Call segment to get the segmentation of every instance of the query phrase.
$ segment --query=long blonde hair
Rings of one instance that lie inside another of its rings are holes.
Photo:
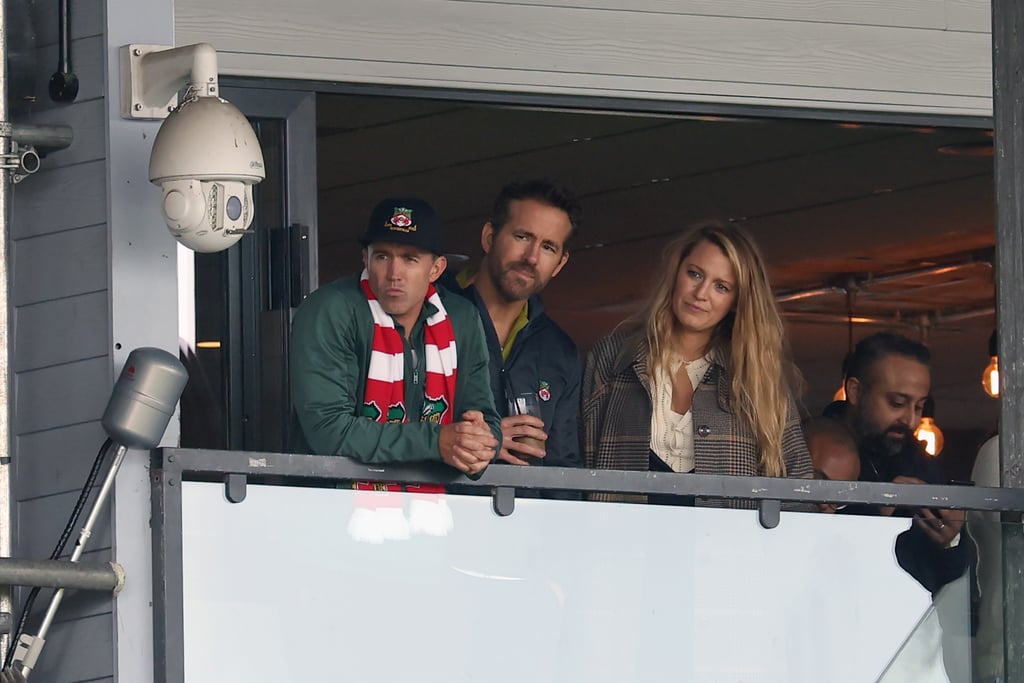
[[[664,261],[645,306],[633,322],[643,336],[640,341],[648,352],[650,378],[656,377],[659,369],[667,370],[670,360],[672,335],[676,320],[672,310],[672,298],[679,269],[683,261],[699,243],[706,241],[720,248],[733,267],[737,279],[736,298],[733,308],[714,329],[708,349],[732,372],[731,394],[733,413],[753,430],[760,452],[760,467],[765,476],[786,476],[786,469],[782,451],[782,439],[789,415],[790,386],[786,376],[793,370],[786,360],[784,329],[769,283],[763,257],[750,236],[743,230],[731,224],[706,223],[689,230],[671,242],[665,251]]]

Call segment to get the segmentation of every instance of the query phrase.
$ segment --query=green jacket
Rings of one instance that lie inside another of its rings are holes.
[[[316,290],[300,305],[293,322],[290,353],[292,402],[299,428],[293,430],[292,447],[293,452],[348,456],[367,464],[441,460],[438,444],[440,425],[431,422],[379,423],[360,415],[371,353],[374,322],[357,276],[339,279]],[[498,441],[501,442],[500,417],[495,409],[490,384],[487,349],[479,315],[470,302],[439,287],[439,292],[452,325],[456,341],[458,366],[453,420],[457,421],[466,410],[480,410]],[[410,345],[416,349],[418,358],[424,359],[424,322],[436,309],[427,302],[406,343],[404,376],[407,415],[420,416],[424,398],[421,372],[418,379],[413,371]]]

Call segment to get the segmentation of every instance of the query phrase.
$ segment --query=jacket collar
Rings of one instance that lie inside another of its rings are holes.
[[[641,333],[635,332],[631,334],[624,334],[620,350],[613,365],[613,371],[616,375],[630,367],[645,390],[650,396],[648,353],[645,345],[641,343]],[[717,388],[717,399],[720,409],[729,413],[733,413],[731,392],[732,374],[720,360],[720,354],[714,354],[711,364],[702,381],[695,389],[695,394]]]

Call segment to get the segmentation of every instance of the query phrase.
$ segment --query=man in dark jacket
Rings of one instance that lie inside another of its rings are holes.
[[[496,407],[502,415],[502,444],[497,459],[515,465],[580,466],[577,424],[581,371],[578,349],[568,335],[546,315],[538,294],[562,269],[570,257],[566,245],[580,221],[580,204],[570,193],[542,179],[509,184],[500,191],[490,220],[482,227],[481,244],[484,255],[477,271],[466,270],[444,282],[474,303],[481,314],[490,358],[491,385]],[[524,394],[536,394],[540,417],[522,413],[522,402],[516,399]]]
[[[857,443],[861,462],[860,481],[942,485],[949,483],[938,463],[926,453],[913,433],[920,423],[925,403],[930,397],[930,353],[925,346],[897,334],[881,332],[862,339],[847,360],[845,385],[847,400],[830,405],[825,414],[840,420],[852,433]],[[933,594],[951,581],[963,575],[975,562],[976,550],[964,527],[964,511],[951,509],[882,507],[870,511],[882,514],[913,517],[912,527],[897,538],[895,553],[899,564]]]

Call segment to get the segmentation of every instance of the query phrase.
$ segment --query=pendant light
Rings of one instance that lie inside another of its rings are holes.
[[[915,438],[922,442],[926,453],[933,457],[937,456],[942,450],[944,446],[944,436],[941,430],[935,423],[934,418],[935,403],[933,397],[928,397],[923,408],[921,421],[914,433]]]
[[[840,386],[833,396],[833,401],[846,401],[846,395],[845,387],[848,373],[848,367],[853,351],[853,317],[854,295],[854,287],[852,281],[846,287],[847,294],[848,332],[848,350],[843,360],[842,367],[842,377]]]
[[[990,362],[983,372],[983,374],[981,382],[986,393],[993,398],[998,398],[1000,394],[998,357],[997,338],[997,333],[994,329],[989,340],[989,348]]]

